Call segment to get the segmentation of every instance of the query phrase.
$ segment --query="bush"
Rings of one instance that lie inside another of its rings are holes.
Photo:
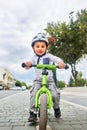
[[[65,82],[63,81],[58,81],[57,84],[57,86],[61,89],[65,87]]]
[[[75,85],[74,81],[71,75],[68,85],[70,87],[74,87]]]
[[[30,86],[26,86],[26,89],[30,89],[32,87]]]
[[[73,78],[71,76],[70,78],[68,86],[71,87],[80,86],[78,87],[83,86],[87,85],[87,80],[83,78],[82,79],[82,74],[83,73],[79,72],[77,78],[76,84],[75,86],[75,82]]]
[[[81,79],[77,79],[77,86],[85,86],[87,84],[87,80],[82,78]]]
[[[15,85],[16,86],[22,87],[22,85],[20,81],[18,80],[16,80]]]

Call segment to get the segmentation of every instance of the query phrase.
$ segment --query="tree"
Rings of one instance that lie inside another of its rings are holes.
[[[79,24],[79,26],[81,30],[81,38],[83,45],[84,43],[85,49],[82,51],[85,51],[83,52],[87,54],[87,10],[85,9],[83,10],[80,11],[82,12],[77,12],[77,21]]]
[[[87,10],[85,9],[80,11],[78,11],[76,15],[76,20],[74,20],[73,15],[73,13],[70,13],[70,17],[69,15],[70,20],[68,24],[66,22],[60,23],[54,23],[52,22],[47,24],[47,28],[45,29],[46,33],[48,33],[50,36],[55,38],[56,39],[55,43],[50,46],[49,48],[49,52],[50,52],[55,55],[61,57],[65,62],[70,64],[71,68],[72,75],[75,81],[75,86],[77,83],[77,79],[78,71],[76,69],[76,65],[83,56],[87,55]]]
[[[72,77],[71,75],[68,85],[69,87],[73,87],[74,86],[74,82]]]
[[[18,80],[16,80],[15,85],[16,86],[17,86],[21,87],[22,85],[20,81]]]
[[[87,80],[82,77],[82,73],[80,72],[79,71],[77,78],[77,86],[81,87],[79,86],[83,87],[81,86],[86,86],[87,84]],[[75,85],[75,83],[73,79],[71,78],[73,77],[70,77],[69,84],[70,87],[74,87]]]
[[[23,86],[27,86],[25,82],[21,82],[22,87]]]

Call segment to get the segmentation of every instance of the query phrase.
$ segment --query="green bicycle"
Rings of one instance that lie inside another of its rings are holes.
[[[48,70],[51,70],[56,71],[56,68],[59,66],[47,64],[38,64],[36,65],[32,65],[32,67],[37,67],[37,69],[42,69],[43,70],[42,73],[42,84],[41,88],[37,91],[35,99],[35,104],[36,112],[34,113],[37,113],[37,116],[39,112],[39,130],[47,130],[47,114],[48,110],[50,110],[51,109],[53,100],[52,99],[52,95],[48,88],[47,87],[47,80]],[[23,67],[25,67],[24,62],[22,66]],[[65,69],[69,68],[68,67],[67,64]]]

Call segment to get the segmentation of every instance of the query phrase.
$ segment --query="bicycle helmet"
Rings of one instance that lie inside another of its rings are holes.
[[[32,39],[31,46],[33,47],[35,42],[40,41],[44,41],[46,43],[47,47],[49,43],[45,35],[46,34],[40,33],[39,33]]]

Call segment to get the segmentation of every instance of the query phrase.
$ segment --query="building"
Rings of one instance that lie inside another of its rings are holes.
[[[12,87],[15,82],[15,80],[13,76],[8,70],[8,69],[1,67],[0,68],[0,86],[3,86],[3,89],[8,89]]]

